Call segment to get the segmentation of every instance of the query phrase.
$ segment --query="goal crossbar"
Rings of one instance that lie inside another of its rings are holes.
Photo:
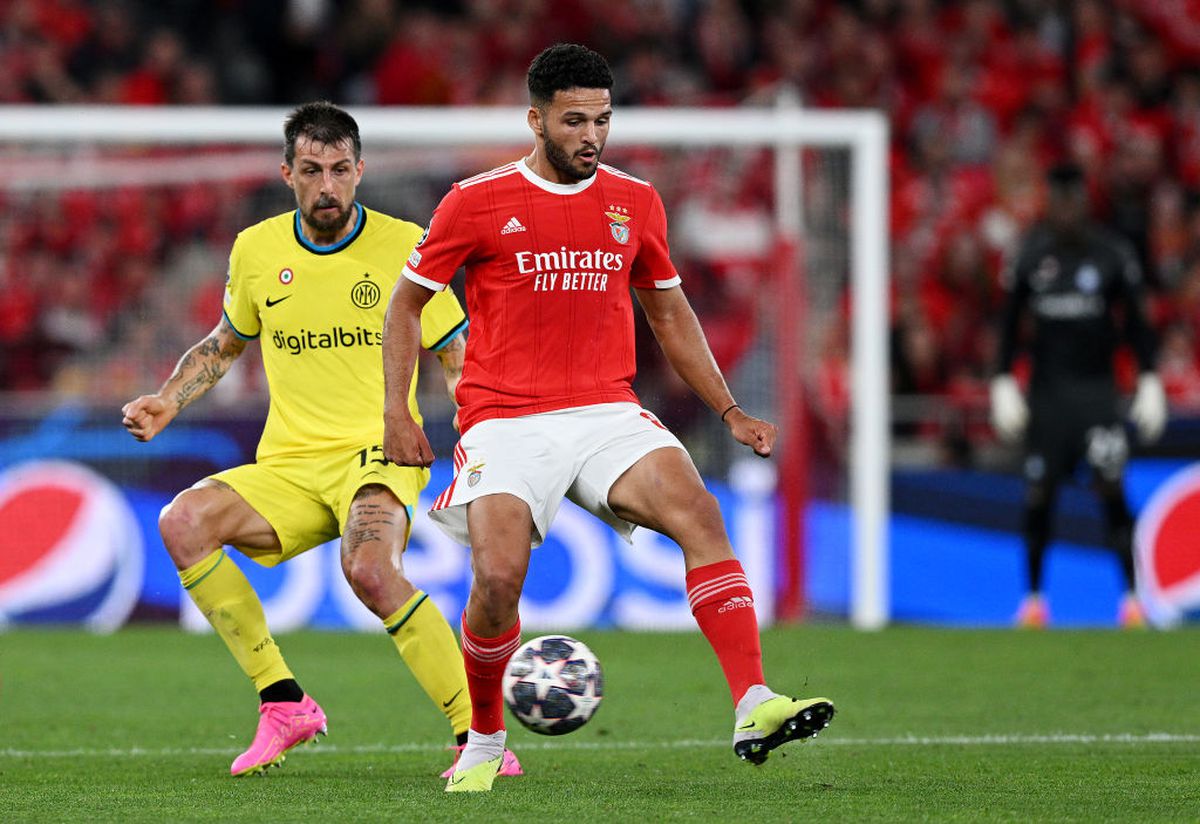
[[[291,109],[276,107],[187,107],[35,106],[0,106],[0,142],[64,143],[68,142],[186,144],[278,144],[282,125]],[[746,146],[779,145],[844,146],[887,139],[887,120],[876,111],[811,111],[800,109],[625,108],[620,109],[613,121],[623,142],[658,145],[729,145]],[[362,131],[371,141],[403,145],[471,145],[530,140],[524,107],[350,107]]]

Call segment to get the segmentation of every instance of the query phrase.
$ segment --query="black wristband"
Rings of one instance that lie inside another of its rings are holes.
[[[730,411],[736,408],[740,408],[740,404],[734,403],[727,408],[721,415],[720,418],[721,422],[724,422],[727,415]]]

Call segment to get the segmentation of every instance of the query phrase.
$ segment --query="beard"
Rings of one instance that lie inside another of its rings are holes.
[[[323,217],[317,214],[318,210],[330,207],[337,207],[337,201],[330,198],[319,198],[310,211],[302,213],[306,223],[315,231],[322,234],[336,233],[342,230],[348,223],[353,213],[353,203],[343,209],[341,209],[331,216]]]
[[[577,168],[573,163],[573,156],[568,155],[562,145],[553,141],[547,134],[543,139],[546,157],[552,166],[560,173],[576,181],[582,181],[594,175],[598,165],[603,145],[591,147],[596,153],[595,164],[588,168]]]

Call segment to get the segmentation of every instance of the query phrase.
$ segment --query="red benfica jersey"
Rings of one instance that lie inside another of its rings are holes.
[[[635,373],[634,324],[630,287],[667,289],[681,282],[669,258],[665,212],[660,197],[650,184],[601,163],[595,175],[576,184],[557,184],[539,177],[521,160],[456,183],[435,210],[426,235],[410,256],[403,275],[429,289],[442,290],[460,266],[466,266],[465,288],[471,331],[457,393],[462,431],[488,418],[511,417],[606,402],[638,402],[631,385]]]

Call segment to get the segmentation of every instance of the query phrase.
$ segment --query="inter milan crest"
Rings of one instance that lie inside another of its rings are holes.
[[[381,295],[380,288],[373,282],[368,279],[364,279],[355,284],[351,291],[351,299],[354,305],[362,309],[369,309],[375,306],[379,302]],[[367,273],[364,273],[363,277],[368,278],[371,276]]]
[[[630,229],[627,224],[631,219],[627,209],[624,207],[610,205],[604,213],[610,221],[609,227],[613,237],[618,243],[627,244],[629,239]]]

